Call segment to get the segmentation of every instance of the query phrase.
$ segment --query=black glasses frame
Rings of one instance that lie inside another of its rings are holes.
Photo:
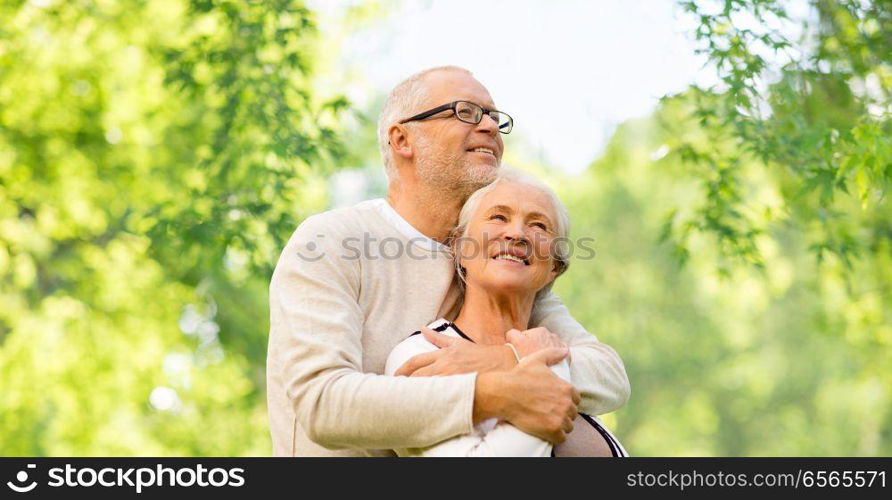
[[[498,123],[498,119],[491,114],[498,113],[508,118],[506,125],[499,125],[499,132],[505,134],[509,134],[513,128],[513,118],[506,113],[496,110],[488,110],[477,104],[472,102],[459,100],[448,103],[399,121],[400,125],[412,121],[416,121],[423,120],[441,112],[449,110],[453,111],[453,115],[461,122],[473,124],[479,124],[484,115],[488,115]],[[459,103],[465,103],[480,109],[479,119],[476,121],[470,121],[460,118],[456,112],[456,108]]]

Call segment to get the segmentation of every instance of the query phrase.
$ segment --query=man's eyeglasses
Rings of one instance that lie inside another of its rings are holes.
[[[471,124],[479,124],[485,114],[490,116],[498,125],[499,132],[506,134],[510,133],[513,128],[513,119],[506,113],[495,110],[487,110],[474,103],[466,101],[454,101],[399,121],[399,125],[412,121],[422,120],[447,110],[453,110],[456,118],[461,121]]]

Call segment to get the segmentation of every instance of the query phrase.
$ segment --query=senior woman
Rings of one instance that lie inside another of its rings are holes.
[[[443,334],[482,344],[508,344],[514,349],[519,361],[535,357],[554,357],[555,348],[566,348],[557,336],[542,329],[527,330],[536,298],[550,289],[554,280],[568,268],[569,256],[566,244],[569,226],[566,209],[551,189],[537,180],[504,166],[495,181],[471,195],[461,210],[452,243],[456,264],[456,273],[464,292],[460,311],[453,322],[440,318],[427,326]],[[427,448],[395,450],[401,456],[627,456],[625,450],[597,418],[580,414],[565,442],[553,448],[551,443],[523,432],[509,423],[491,419],[478,423],[470,434],[455,437]],[[415,332],[394,348],[387,361],[384,373],[392,375],[412,356],[438,349],[419,332]],[[571,383],[568,361],[562,360],[551,368],[560,377]]]

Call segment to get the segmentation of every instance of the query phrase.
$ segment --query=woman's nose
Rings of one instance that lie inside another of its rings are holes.
[[[512,222],[506,226],[503,236],[511,240],[517,240],[526,239],[526,233],[525,235],[523,224],[519,222]]]

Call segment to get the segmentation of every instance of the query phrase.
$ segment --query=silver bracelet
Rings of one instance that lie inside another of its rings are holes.
[[[520,363],[522,358],[521,357],[515,346],[514,345],[510,343],[506,343],[505,345],[509,346],[510,350],[511,349],[515,356],[518,363]]]

